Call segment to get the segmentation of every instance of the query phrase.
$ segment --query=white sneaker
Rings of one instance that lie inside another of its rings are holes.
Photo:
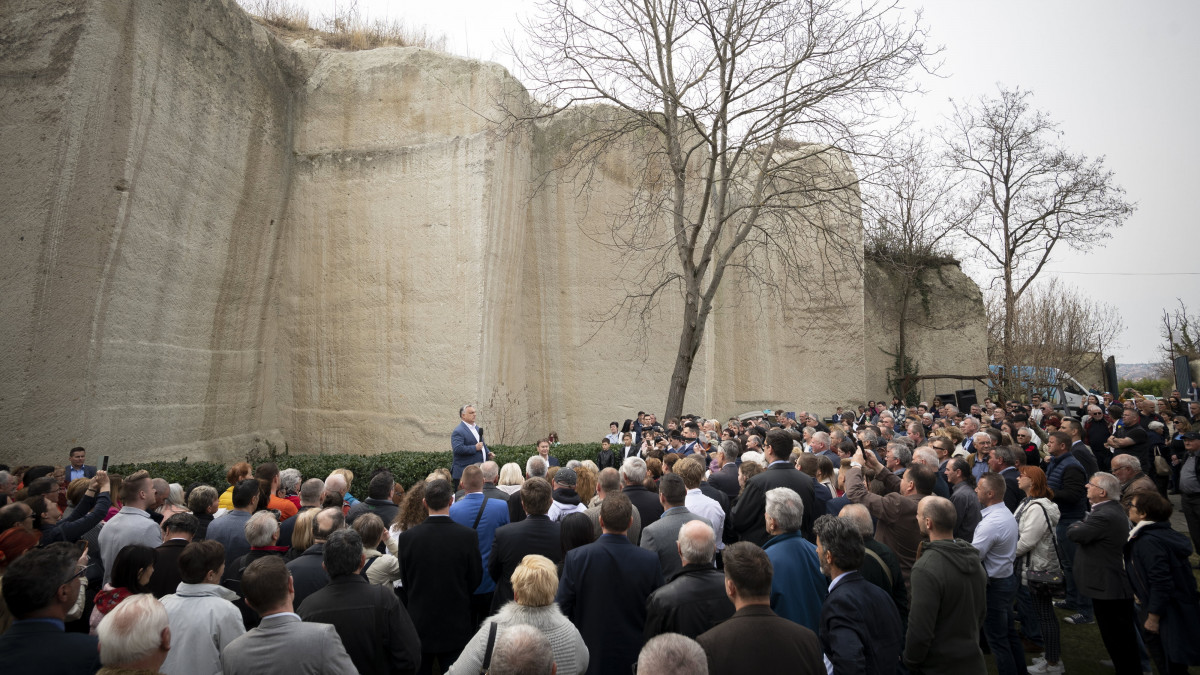
[[[1038,656],[1033,659],[1031,666],[1040,666],[1045,664],[1046,660],[1044,656]]]
[[[1061,675],[1066,672],[1061,660],[1058,664],[1051,665],[1043,659],[1041,662],[1036,662],[1027,669],[1029,673],[1040,675]]]

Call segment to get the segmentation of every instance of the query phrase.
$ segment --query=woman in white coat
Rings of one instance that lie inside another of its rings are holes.
[[[1060,657],[1060,645],[1058,620],[1053,608],[1051,595],[1047,590],[1028,585],[1029,570],[1061,572],[1054,539],[1055,528],[1060,518],[1059,508],[1051,500],[1053,493],[1048,487],[1045,473],[1037,466],[1021,466],[1018,486],[1028,495],[1019,505],[1014,515],[1018,523],[1019,537],[1016,552],[1017,561],[1021,564],[1021,584],[1027,587],[1032,597],[1033,606],[1038,618],[1044,643],[1044,656],[1035,659],[1027,672],[1038,674],[1065,672]]]

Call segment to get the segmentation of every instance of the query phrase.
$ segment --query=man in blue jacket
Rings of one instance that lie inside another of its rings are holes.
[[[494,459],[494,454],[488,451],[483,441],[483,430],[476,426],[476,409],[470,405],[464,405],[460,410],[460,424],[453,430],[451,438],[453,459],[451,471],[456,488],[464,469],[468,466],[475,464],[480,464],[487,459]]]

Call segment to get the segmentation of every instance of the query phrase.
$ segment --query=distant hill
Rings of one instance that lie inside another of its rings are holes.
[[[1146,363],[1124,364],[1118,363],[1116,367],[1118,379],[1123,380],[1127,379],[1132,380],[1137,380],[1152,377],[1158,377],[1162,375],[1163,365],[1160,361],[1159,363]]]

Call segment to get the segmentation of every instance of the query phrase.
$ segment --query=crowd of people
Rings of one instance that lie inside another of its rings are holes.
[[[366,494],[351,495],[354,474],[341,468],[322,478],[272,464],[234,463],[223,486],[171,484],[144,471],[117,477],[86,463],[86,449],[72,448],[67,466],[1,467],[0,483],[0,656],[8,673],[288,674],[309,673],[739,673],[778,667],[789,672],[843,674],[984,673],[990,657],[1000,675],[1064,672],[1060,635],[1071,626],[1096,623],[1115,673],[1183,673],[1200,662],[1200,646],[1189,634],[1200,621],[1200,602],[1190,557],[1200,532],[1199,405],[1175,395],[1160,402],[1098,395],[1076,412],[1040,401],[906,407],[897,399],[821,415],[773,410],[725,421],[689,416],[660,423],[652,413],[611,425],[594,459],[560,462],[548,437],[524,463],[497,464],[468,405],[451,436],[453,464],[405,488],[383,467],[365,478]],[[1190,537],[1171,528],[1172,494],[1178,494]]]

